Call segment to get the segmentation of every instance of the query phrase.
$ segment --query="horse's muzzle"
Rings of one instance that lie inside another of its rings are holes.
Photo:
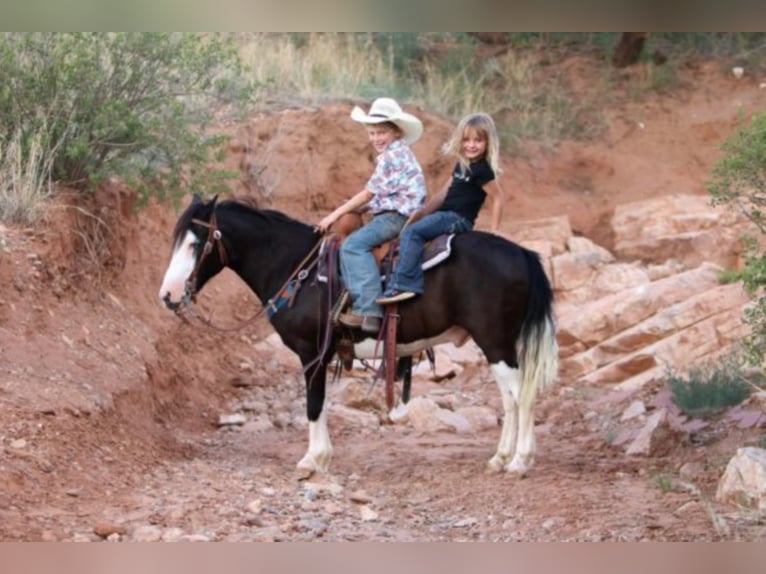
[[[170,293],[165,293],[165,295],[162,299],[162,302],[165,303],[165,307],[166,307],[172,311],[174,311],[180,307],[181,306],[181,302],[180,301],[177,303],[173,303],[170,299]]]
[[[170,294],[166,293],[162,300],[165,306],[176,313],[180,310],[183,300],[176,302],[172,302],[170,299]]]
[[[161,299],[167,308],[173,311],[176,315],[181,316],[183,310],[190,307],[195,301],[195,297],[194,293],[190,291],[188,284],[182,297],[177,303],[170,300],[170,292],[166,293]]]

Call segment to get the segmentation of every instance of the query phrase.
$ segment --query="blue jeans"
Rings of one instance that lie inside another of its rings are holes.
[[[404,215],[394,212],[385,212],[374,216],[371,221],[347,237],[341,246],[340,253],[341,272],[346,286],[352,298],[352,312],[361,315],[383,317],[382,307],[374,301],[382,295],[382,288],[379,267],[371,250],[388,240],[396,238],[407,219]]]
[[[460,233],[470,231],[473,227],[469,221],[452,211],[436,211],[407,226],[401,234],[399,256],[398,262],[393,271],[389,287],[402,291],[411,291],[418,294],[422,294],[424,289],[424,274],[422,268],[422,261],[424,244],[442,234]]]

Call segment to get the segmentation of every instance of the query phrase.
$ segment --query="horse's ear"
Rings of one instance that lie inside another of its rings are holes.
[[[207,207],[214,208],[216,205],[218,195],[213,196],[213,198],[206,204],[199,193],[194,193],[192,196],[191,206],[204,205]]]

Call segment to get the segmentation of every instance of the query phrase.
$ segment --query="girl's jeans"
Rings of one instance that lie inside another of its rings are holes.
[[[394,269],[389,287],[401,291],[409,291],[419,294],[423,294],[424,284],[424,274],[422,268],[422,260],[424,244],[442,234],[462,233],[471,230],[473,226],[469,221],[452,211],[436,211],[407,226],[401,235],[398,262]]]

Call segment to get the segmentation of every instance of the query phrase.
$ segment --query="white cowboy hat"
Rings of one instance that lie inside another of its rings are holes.
[[[422,122],[416,117],[410,114],[404,112],[396,101],[390,98],[378,98],[372,104],[368,114],[363,111],[360,107],[355,106],[351,113],[351,118],[355,121],[367,124],[373,124],[385,122],[392,122],[402,130],[403,137],[408,144],[411,144],[418,140],[422,134],[423,128]]]

